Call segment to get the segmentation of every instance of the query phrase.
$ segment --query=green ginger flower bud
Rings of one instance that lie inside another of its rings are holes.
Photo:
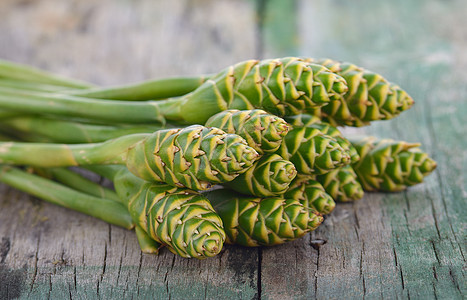
[[[131,172],[139,177],[149,181],[156,181],[163,182],[180,187],[187,187],[194,190],[208,190],[213,183],[221,183],[230,181],[249,168],[260,155],[253,148],[249,147],[244,139],[234,134],[227,134],[218,128],[207,128],[198,124],[181,129],[171,129],[158,131],[138,143],[128,151],[128,155],[126,165]]]
[[[263,156],[246,171],[230,182],[224,183],[224,186],[226,186],[233,190],[243,194],[264,197],[277,196],[284,193],[288,189],[289,185],[295,177],[297,173],[294,165],[290,162],[275,154]]]
[[[285,199],[277,197],[259,198],[244,196],[240,195],[228,190],[217,190],[207,193],[207,196],[216,211],[223,220],[225,231],[227,236],[226,243],[233,244],[237,244],[250,247],[261,246],[271,246],[284,243],[301,237],[307,233],[317,228],[323,222],[323,217],[313,209],[309,209],[295,199]]]
[[[368,125],[370,121],[392,119],[411,107],[415,101],[403,90],[398,86],[389,82],[379,74],[364,69],[350,63],[341,63],[337,61],[329,59],[316,60],[309,57],[306,61],[323,65],[344,78],[348,84],[348,92],[339,99],[335,101],[331,101],[328,105],[320,108],[313,108],[307,111],[316,115],[333,125],[361,126]]]
[[[213,116],[206,122],[205,126],[218,128],[228,133],[237,134],[246,140],[249,146],[253,148],[260,154],[274,152],[278,149],[289,129],[287,123],[281,118],[270,114],[262,110],[257,109],[255,110],[246,110],[242,111],[236,110],[229,110],[221,112]]]
[[[125,169],[115,177],[115,187],[119,196],[127,207],[133,220],[137,224],[154,240],[164,245],[172,252],[186,258],[195,258],[202,259],[216,255],[221,251],[225,238],[222,221],[206,198],[198,193],[187,189],[170,186],[164,183],[147,182],[136,177]]]
[[[324,174],[332,170],[350,163],[350,155],[340,146],[336,140],[330,136],[323,134],[319,129],[308,127],[298,127],[291,130],[286,136],[280,148],[276,153],[294,164],[298,173],[308,175]]]
[[[322,133],[330,136],[336,139],[337,143],[347,152],[349,153],[351,159],[351,163],[357,162],[360,158],[356,150],[352,145],[343,135],[337,128],[327,123],[321,121],[321,119],[316,116],[311,115],[307,114],[302,114],[294,116],[288,117],[285,119],[294,127],[309,127],[319,129]]]
[[[366,191],[378,191],[395,192],[403,190],[408,187],[422,182],[424,178],[432,172],[437,166],[436,162],[418,148],[420,143],[410,143],[388,139],[378,139],[375,137],[367,137],[365,138],[359,138],[349,139],[357,150],[361,157],[360,161],[353,165],[355,171],[361,184]]]

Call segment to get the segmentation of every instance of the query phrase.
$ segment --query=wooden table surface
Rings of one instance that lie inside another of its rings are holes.
[[[271,248],[248,248],[228,246],[216,257],[202,261],[180,258],[165,250],[158,256],[141,254],[134,233],[41,201],[0,184],[0,299],[132,298],[183,299],[253,299],[381,299],[460,299],[467,296],[466,278],[467,116],[467,3],[463,0],[440,1],[436,0],[357,0],[353,1],[331,0],[296,1],[272,0],[203,0],[197,1],[111,0],[1,0],[0,5],[0,57],[36,66],[62,74],[104,85],[126,83],[152,77],[215,72],[226,66],[245,59],[298,55],[350,61],[383,74],[388,79],[399,84],[413,96],[417,105],[394,120],[376,123],[370,127],[347,130],[348,135],[358,131],[385,137],[423,143],[423,147],[438,163],[438,168],[425,182],[404,192],[391,194],[369,193],[356,203],[340,204],[316,231],[295,242]]]

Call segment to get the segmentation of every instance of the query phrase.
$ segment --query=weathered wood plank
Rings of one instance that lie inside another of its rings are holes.
[[[352,1],[246,1],[98,1],[11,1],[0,1],[0,57],[31,64],[64,74],[102,84],[124,83],[149,77],[212,72],[232,63],[249,58],[300,54],[315,57],[330,57],[354,62],[382,73],[389,79],[402,85],[418,102],[412,109],[393,121],[377,123],[363,131],[380,136],[422,142],[425,148],[439,163],[438,169],[424,184],[396,194],[369,194],[356,203],[340,204],[319,229],[302,239],[277,247],[253,249],[229,246],[217,257],[203,261],[181,259],[164,250],[159,256],[141,254],[133,233],[67,210],[41,202],[0,184],[0,298],[188,298],[257,298],[272,299],[377,298],[460,299],[467,294],[465,274],[467,174],[466,104],[467,46],[464,30],[467,7],[462,1]],[[265,8],[264,12],[255,12],[256,7]]]

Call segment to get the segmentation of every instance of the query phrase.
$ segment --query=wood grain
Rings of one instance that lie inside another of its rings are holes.
[[[390,80],[398,83],[414,97],[417,105],[393,121],[378,122],[368,128],[344,130],[348,135],[360,132],[421,143],[439,164],[438,169],[421,184],[402,193],[387,194],[371,193],[355,203],[340,204],[316,231],[295,242],[276,247],[252,249],[228,245],[219,256],[203,261],[182,259],[165,250],[158,256],[141,254],[133,233],[80,214],[45,203],[2,185],[0,191],[0,299],[133,298],[184,299],[362,299],[462,299],[467,293],[465,266],[466,241],[467,131],[467,44],[466,25],[467,5],[462,1],[381,1],[361,0],[349,2],[336,0],[296,1],[235,0],[167,1],[110,1],[6,0],[0,2],[0,57],[37,66],[62,74],[104,85],[131,82],[145,78],[213,72],[243,59],[297,55],[332,58],[350,61],[381,73]]]

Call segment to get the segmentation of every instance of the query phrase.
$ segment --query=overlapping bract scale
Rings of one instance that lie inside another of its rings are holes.
[[[205,124],[208,127],[216,127],[228,133],[234,133],[241,136],[247,141],[248,145],[255,149],[259,154],[275,152],[279,147],[283,139],[288,132],[289,128],[286,122],[281,118],[268,113],[263,110],[256,109],[254,110],[245,110],[241,111],[237,110],[229,110],[221,112],[211,117]]]
[[[364,194],[361,184],[357,181],[357,175],[350,165],[332,171],[323,175],[317,175],[315,178],[324,188],[329,195],[335,200],[339,202],[345,202],[354,201],[362,198]]]
[[[298,201],[303,204],[307,208],[315,210],[319,213],[324,215],[332,212],[335,208],[336,204],[332,197],[328,194],[326,192],[323,186],[312,177],[310,176],[298,175],[295,179],[290,185],[289,189],[285,192],[283,196],[288,199],[294,199]]]
[[[323,174],[332,170],[350,163],[350,154],[342,148],[336,140],[330,136],[323,134],[319,129],[308,127],[298,127],[293,129],[286,135],[280,149],[275,153],[290,161],[295,165],[298,173],[309,175]]]
[[[132,173],[145,180],[165,182],[171,185],[198,190],[205,190],[210,188],[213,183],[221,183],[232,180],[241,173],[247,170],[259,156],[253,148],[249,147],[244,139],[234,134],[227,134],[218,128],[208,128],[198,125],[194,125],[179,129],[160,130],[138,143],[128,151],[127,166]]]
[[[344,62],[344,63],[329,59],[316,60],[308,57],[306,61],[323,65],[344,78],[348,85],[348,92],[338,99],[321,108],[315,108],[308,110],[309,113],[314,114],[333,125],[361,126],[368,125],[371,121],[392,119],[412,106],[414,102],[412,98],[403,90],[399,86],[389,82],[379,74],[373,72],[359,67],[353,64]]]
[[[277,196],[283,194],[288,189],[289,185],[295,177],[297,173],[294,165],[289,161],[285,160],[280,156],[275,154],[263,156],[246,171],[230,182],[225,183],[224,185],[240,193],[261,197]]]
[[[166,246],[172,252],[186,258],[194,257],[200,259],[214,256],[221,251],[225,238],[222,221],[216,213],[207,199],[199,193],[187,189],[170,186],[164,183],[146,182],[127,172],[119,173],[115,180],[115,187],[120,197],[126,204],[134,222],[144,230],[154,240]]]
[[[260,246],[270,246],[284,243],[296,239],[317,228],[323,220],[323,217],[313,209],[309,209],[295,199],[286,199],[277,197],[259,198],[244,196],[224,190],[216,190],[218,191],[209,192],[207,196],[217,213],[219,214],[223,221],[226,234],[226,243],[233,243],[251,247]]]
[[[379,191],[394,192],[403,190],[408,187],[419,183],[436,168],[436,162],[418,148],[419,144],[410,143],[388,139],[379,139],[375,137],[367,137],[358,139],[356,138],[350,140],[361,156],[361,160],[353,166],[360,182],[365,190],[370,191]]]
[[[351,159],[351,163],[357,162],[360,158],[356,150],[352,145],[343,135],[336,127],[332,126],[328,123],[322,122],[320,118],[316,116],[307,114],[302,114],[294,116],[288,117],[285,119],[294,127],[306,127],[315,128],[319,130],[324,134],[328,135],[336,139],[337,143],[349,154]]]
[[[332,100],[341,97],[348,89],[344,79],[321,65],[306,62],[302,59],[294,57],[282,58],[258,61],[254,60],[245,61],[229,67],[212,77],[196,90],[186,97],[186,101],[181,109],[188,112],[193,111],[199,112],[193,118],[193,120],[205,122],[212,115],[222,110],[235,109],[244,110],[261,109],[279,116],[292,115],[299,113],[309,108],[319,107],[328,103]],[[185,120],[190,121],[190,116],[186,116]],[[199,107],[203,107],[205,109],[200,112]],[[208,101],[216,103],[207,105]]]

